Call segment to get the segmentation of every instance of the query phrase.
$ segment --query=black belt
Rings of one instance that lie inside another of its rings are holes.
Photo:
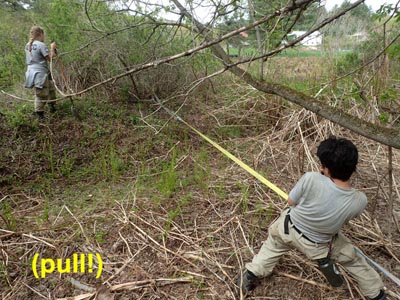
[[[288,213],[287,212],[284,222],[284,232],[285,234],[289,234],[289,222],[292,226],[292,228],[296,230],[302,237],[311,242],[316,244],[320,244],[312,240],[302,233],[292,222],[290,218],[290,214]]]

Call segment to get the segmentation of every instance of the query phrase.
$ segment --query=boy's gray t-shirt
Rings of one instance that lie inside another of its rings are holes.
[[[294,225],[307,237],[316,242],[329,242],[334,234],[339,232],[342,226],[350,220],[360,215],[367,205],[367,198],[365,194],[355,189],[344,189],[339,187],[329,178],[317,172],[308,172],[303,175],[289,194],[290,199],[297,204],[291,208],[290,213],[291,219]]]

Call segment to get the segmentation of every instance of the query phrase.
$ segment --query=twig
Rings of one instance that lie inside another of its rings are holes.
[[[182,283],[188,283],[192,282],[193,278],[193,276],[187,276],[185,277],[171,278],[167,278],[151,279],[139,281],[129,282],[112,286],[111,288],[110,286],[110,291],[126,290],[130,290],[138,288],[143,288],[143,287],[151,285],[162,286],[173,284]]]
[[[44,299],[47,299],[48,300],[49,298],[43,295],[28,285],[24,282],[21,283],[33,292],[39,296]]]
[[[252,248],[250,246],[247,239],[246,238],[246,237],[240,222],[238,218],[236,216],[236,220],[240,229],[241,232],[244,240],[247,246],[247,247],[253,256],[254,256],[254,252]]]
[[[147,245],[146,245],[138,251],[127,260],[122,267],[117,270],[116,272],[105,281],[102,283],[105,284],[107,283],[117,276],[125,269],[128,264],[132,262],[135,258],[143,249],[147,248]]]
[[[87,294],[83,294],[76,296],[69,297],[63,298],[56,298],[56,300],[82,300],[93,296],[94,295],[96,294],[94,293],[85,293]]]
[[[393,193],[393,154],[392,147],[390,146],[388,146],[388,179],[389,183],[388,200],[388,208],[387,215],[393,217],[393,200],[394,202]],[[390,236],[392,233],[392,226],[390,226]]]
[[[62,206],[67,210],[69,214],[73,217],[78,224],[80,228],[83,235],[88,243],[90,243],[90,241],[85,232],[80,222],[79,221],[75,216],[69,209],[66,205]]]
[[[273,272],[274,274],[282,276],[299,281],[316,286],[329,290],[331,290],[331,287],[324,284],[318,283],[312,280],[309,280],[296,276],[286,273],[273,270]]]
[[[53,245],[45,241],[44,238],[39,238],[30,234],[20,233],[0,228],[0,232],[1,231],[14,235],[18,235],[30,238],[40,242],[54,249],[56,249],[57,248]]]
[[[149,239],[156,245],[167,252],[176,256],[180,258],[195,268],[198,269],[198,266],[197,266],[179,254],[165,247],[159,243],[146,233],[141,228],[131,221],[130,220],[130,224],[133,226],[146,237]],[[137,216],[139,219],[141,218]]]
[[[392,297],[396,299],[400,300],[400,296],[399,294],[394,292],[390,290],[386,290],[386,293]]]

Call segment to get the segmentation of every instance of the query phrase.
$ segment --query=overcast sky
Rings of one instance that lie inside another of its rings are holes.
[[[382,4],[394,4],[399,0],[366,0],[365,2],[367,6],[372,7],[373,10],[375,11],[380,8]],[[342,0],[325,0],[326,3],[325,6],[327,9],[328,10],[332,9],[335,5],[339,5],[344,1]],[[354,1],[349,1],[352,2],[356,2]]]
[[[365,3],[375,11],[380,8],[382,4],[396,4],[399,0],[366,0]],[[195,9],[194,13],[197,18],[202,22],[207,22],[210,18],[210,10],[207,9],[203,7],[203,8],[199,9]],[[340,6],[343,2],[345,0],[322,0],[321,3],[322,5],[325,1],[325,6],[328,11],[330,10],[336,5]],[[170,13],[164,13],[163,16],[168,19],[171,20],[177,20],[179,17],[179,15]],[[157,2],[161,1],[161,4],[163,0],[157,0],[155,1],[148,1],[151,2]],[[351,3],[355,2],[355,0],[350,0]]]

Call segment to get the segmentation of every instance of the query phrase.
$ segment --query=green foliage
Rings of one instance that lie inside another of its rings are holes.
[[[314,2],[309,5],[306,10],[302,13],[300,17],[297,21],[293,29],[295,30],[306,31],[313,27],[317,22],[320,18],[326,16],[327,14],[326,10],[324,6],[320,6],[320,3]]]
[[[124,165],[122,160],[119,156],[114,147],[111,147],[110,150],[110,156],[109,161],[111,172],[114,178],[118,178],[122,170]]]
[[[241,197],[239,201],[239,203],[241,207],[243,213],[245,213],[248,211],[249,205],[249,194],[250,196],[249,190],[249,186],[243,183],[240,182],[236,184],[239,189],[240,187],[241,193]]]
[[[175,169],[176,165],[176,150],[174,149],[173,148],[170,161],[167,161],[163,164],[161,177],[160,180],[157,185],[158,190],[167,198],[171,196],[175,191],[178,186],[177,178],[177,174]]]
[[[361,62],[361,60],[358,52],[350,52],[341,57],[339,57],[336,64],[336,68],[339,75],[343,75],[359,67]]]
[[[370,8],[364,3],[362,3],[355,8],[351,10],[350,10],[349,14],[355,17],[363,19],[368,19],[372,16],[372,12]],[[348,0],[344,0],[340,6],[340,7],[334,9],[335,13],[336,12],[339,10],[349,9],[348,8],[353,4]]]
[[[48,144],[48,155],[50,166],[51,174],[52,178],[53,178],[57,177],[55,175],[54,156],[53,149],[53,145],[52,141],[49,141]]]
[[[327,53],[323,51],[319,50],[310,50],[306,48],[302,47],[300,48],[291,48],[284,51],[279,54],[279,56],[283,57],[287,57],[291,58],[296,57],[326,57]]]
[[[200,72],[206,70],[206,72],[213,73],[211,72],[217,71],[220,66],[215,60],[212,51],[208,50],[193,56],[193,60],[192,65],[195,72]]]
[[[50,209],[49,205],[47,201],[46,200],[43,204],[43,208],[40,218],[39,222],[40,221],[42,223],[48,221],[49,219]]]
[[[322,31],[326,36],[334,38],[335,44],[339,44],[339,47],[342,48],[349,49],[347,48],[356,42],[350,39],[348,42],[351,35],[358,33],[362,33],[366,34],[372,32],[373,24],[373,17],[372,12],[369,8],[365,3],[361,3],[361,4],[347,12],[344,16],[336,20],[324,28]],[[344,1],[340,7],[335,7],[328,15],[333,15],[344,10],[349,8],[352,4],[348,1]]]
[[[96,230],[95,233],[95,240],[100,244],[102,244],[106,241],[105,238],[107,236],[108,232],[106,231],[100,230]]]
[[[72,170],[74,166],[74,162],[72,157],[68,151],[64,150],[64,154],[62,158],[60,159],[59,163],[61,174],[62,176],[69,177],[71,174]]]
[[[123,160],[119,157],[119,155],[116,151],[114,145],[110,145],[106,147],[105,147],[100,151],[99,156],[100,156],[98,168],[100,169],[104,177],[111,179],[118,179],[120,175],[120,174],[123,170],[124,166]]]
[[[57,42],[59,57],[54,63],[53,68],[56,82],[74,90],[82,90],[107,78],[120,74],[136,65],[155,60],[184,51],[193,45],[190,33],[184,29],[169,28],[153,25],[144,16],[130,14],[120,11],[118,7],[106,1],[97,1],[85,3],[77,0],[35,0],[23,9],[9,9],[0,11],[1,20],[0,35],[2,42],[0,46],[0,89],[11,89],[18,83],[23,82],[25,70],[25,55],[23,49],[28,39],[29,28],[33,25],[44,27],[47,45],[53,40]],[[192,68],[195,74],[204,67],[209,68],[211,72],[217,67],[212,61],[210,54],[205,51],[200,55],[195,55],[193,61],[182,61],[177,64],[161,65],[155,69],[144,71],[126,78],[122,78],[109,86],[100,86],[109,92],[113,92],[119,85],[123,86],[125,95],[135,94],[136,98],[146,98],[155,93],[160,96],[172,94],[184,88],[192,82],[191,73]],[[14,25],[16,19],[20,20],[18,26]],[[159,11],[155,9],[154,16]]]
[[[83,13],[81,4],[77,1],[57,0],[47,1],[43,3],[43,9],[47,12],[46,15],[45,20],[47,36],[47,43],[53,40],[57,42],[59,48],[64,51],[76,48],[82,40],[80,39],[83,37],[81,33],[82,32],[80,20],[81,20]]]
[[[25,59],[24,48],[27,41],[27,33],[28,30],[23,27],[29,28],[27,16],[20,10],[16,10],[0,9],[0,41],[1,39],[0,48],[0,89],[7,89],[13,86],[18,82],[23,81],[25,65],[24,67]],[[15,20],[18,20],[18,27],[16,23]]]
[[[384,19],[385,19],[393,13],[395,9],[398,9],[392,4],[383,4],[376,12],[373,17],[375,19],[379,21],[381,21]],[[400,21],[400,14],[397,10],[394,15],[395,21],[398,22]]]
[[[387,52],[390,58],[397,59],[398,59],[400,52],[400,43],[395,43],[389,47]]]
[[[5,111],[5,112],[7,123],[10,128],[17,129],[21,127],[29,128],[33,131],[37,131],[37,123],[32,121],[30,117],[32,113],[32,111],[31,107],[24,103],[25,104],[16,104],[13,106],[13,110],[9,110]]]
[[[23,52],[17,48],[17,44],[14,43],[9,40],[1,38],[3,42],[0,48],[0,53],[3,53],[5,55],[0,56],[0,88],[4,89],[12,87],[18,81],[22,80],[23,74]]]
[[[381,95],[380,99],[382,103],[386,103],[396,101],[398,99],[398,95],[396,91],[394,89],[390,88],[384,90]]]
[[[0,285],[10,287],[12,287],[6,264],[6,262],[5,260],[1,260],[0,263]]]
[[[189,205],[192,199],[192,193],[190,193],[185,195],[181,198],[179,200],[176,207],[169,210],[167,216],[167,221],[164,230],[164,238],[166,238],[167,237],[171,227],[172,222],[179,216],[181,215],[183,211],[182,211],[185,206]]]
[[[226,138],[226,137],[233,138],[240,138],[242,134],[242,128],[238,126],[224,126],[226,127],[222,127],[218,128],[218,131],[219,135]]]
[[[206,149],[202,148],[198,154],[196,155],[194,169],[194,177],[196,184],[198,184],[205,191],[208,187],[208,181],[210,177],[211,171],[210,165],[209,162],[209,154]]]
[[[248,37],[245,38],[240,35],[236,35],[230,38],[227,42],[227,51],[229,55],[234,56],[248,57],[262,54],[281,45],[287,34],[294,30],[308,30],[318,23],[316,22],[326,15],[325,8],[314,2],[307,6],[304,6],[291,12],[269,20],[261,24],[256,28],[247,30]],[[269,1],[267,6],[264,0],[251,0],[246,3],[246,9],[238,7],[234,12],[224,17],[222,22],[218,24],[218,28],[221,33],[232,31],[267,16],[273,15],[276,11],[284,6],[283,1]],[[257,29],[258,31],[261,44],[257,41]]]
[[[388,113],[384,112],[382,112],[378,117],[382,125],[387,125],[389,123],[390,117]]]
[[[6,224],[6,228],[9,230],[14,231],[17,229],[17,222],[15,217],[12,211],[11,205],[10,205],[9,201],[3,201],[0,206],[1,208],[0,212],[2,212],[0,216],[1,216],[3,220]]]

